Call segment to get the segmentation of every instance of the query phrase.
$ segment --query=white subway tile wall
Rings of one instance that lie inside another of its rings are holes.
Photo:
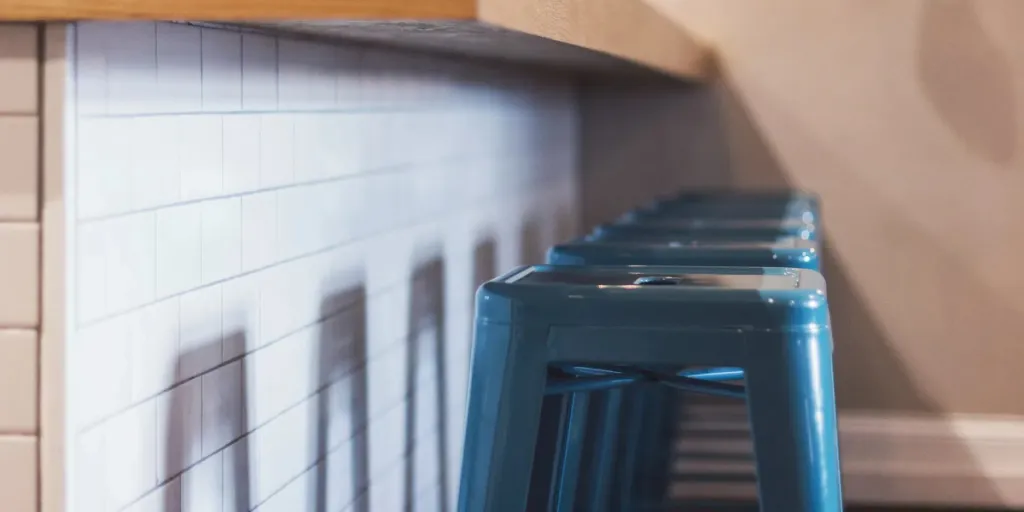
[[[577,99],[571,80],[532,71],[376,48],[324,43],[180,24],[83,22],[74,29],[73,82],[77,143],[73,161],[75,328],[69,344],[71,426],[74,463],[71,474],[71,512],[326,511],[437,511],[454,509],[461,452],[474,290],[481,280],[522,262],[540,262],[543,248],[574,233],[576,227]]]

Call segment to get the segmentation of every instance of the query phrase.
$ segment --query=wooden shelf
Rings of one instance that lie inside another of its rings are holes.
[[[0,0],[0,20],[162,19],[173,20],[241,23],[322,35],[425,48],[479,56],[620,71],[641,67],[678,78],[699,79],[706,75],[709,64],[708,52],[679,26],[640,0]]]

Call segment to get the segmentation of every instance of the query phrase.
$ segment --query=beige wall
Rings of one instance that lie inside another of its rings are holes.
[[[653,4],[719,48],[723,75],[721,140],[731,165],[718,179],[748,186],[787,183],[819,192],[823,196],[829,256],[826,269],[837,337],[838,390],[841,408],[1024,414],[1020,377],[1024,359],[1024,272],[1019,271],[1024,243],[1024,118],[1024,2],[827,1],[723,2],[715,0],[650,0]],[[683,132],[707,130],[695,126],[701,115],[682,120]],[[714,143],[688,154],[715,151]]]
[[[37,507],[38,382],[39,277],[39,217],[38,184],[40,179],[38,85],[39,64],[38,31],[34,25],[0,25],[0,500],[3,509],[18,512],[34,511]]]

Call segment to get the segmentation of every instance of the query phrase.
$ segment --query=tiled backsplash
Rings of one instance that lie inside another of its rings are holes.
[[[68,344],[71,511],[376,511],[453,509],[460,462],[474,288],[480,281],[517,263],[541,260],[544,247],[573,233],[577,218],[577,100],[572,82],[527,71],[374,48],[333,45],[177,23],[78,23],[73,33],[73,141],[69,146],[75,217],[72,279],[74,329]]]

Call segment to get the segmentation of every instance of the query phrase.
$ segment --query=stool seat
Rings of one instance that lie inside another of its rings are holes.
[[[747,190],[725,189],[701,189],[680,191],[670,196],[659,198],[647,204],[708,202],[718,202],[771,203],[775,204],[801,201],[817,208],[820,200],[817,194],[805,191],[792,189],[769,189]]]
[[[687,265],[710,266],[775,266],[818,270],[820,266],[820,252],[816,242],[790,237],[767,241],[747,240],[704,239],[662,234],[642,235],[620,239],[590,238],[584,240],[557,245],[548,250],[547,263],[562,265]]]
[[[721,265],[780,267],[801,267],[818,271],[820,263],[817,243],[792,237],[764,241],[735,239],[725,237],[711,238],[678,236],[673,234],[648,232],[644,234],[614,233],[589,235],[586,240],[553,247],[548,252],[548,263],[574,265]],[[648,387],[644,397],[641,390],[630,390],[630,413],[619,418],[607,417],[593,426],[595,430],[608,429],[607,422],[619,422],[624,432],[631,433],[619,444],[609,440],[600,444],[588,443],[584,449],[595,453],[590,459],[598,461],[592,470],[591,481],[600,480],[610,469],[609,459],[618,461],[616,488],[610,491],[611,501],[614,505],[637,501],[654,501],[665,492],[668,460],[663,447],[666,439],[672,438],[675,417],[670,406],[679,402],[678,394],[655,387]],[[753,226],[778,224],[778,221],[716,221],[706,223],[713,226]],[[597,512],[611,509],[595,504],[609,493],[599,489],[592,490],[589,508]],[[546,427],[541,431],[545,435],[557,426],[557,419],[545,416]],[[606,398],[598,397],[598,402],[621,400],[615,391]],[[651,221],[654,222],[690,222],[684,219]],[[742,373],[733,368],[730,374]]]
[[[748,239],[765,240],[793,237],[808,240],[816,240],[818,235],[815,225],[799,219],[692,219],[671,217],[640,220],[625,220],[612,224],[608,224],[597,226],[591,235],[596,238],[609,238],[620,239],[636,236],[659,235],[671,235],[704,238],[744,240]]]
[[[686,198],[658,201],[642,206],[623,216],[622,220],[635,220],[660,217],[717,218],[715,219],[796,219],[811,223],[817,222],[820,210],[817,201],[807,197],[749,199],[749,198],[723,196],[723,197]]]
[[[813,270],[769,267],[578,266],[542,266],[520,268],[483,285],[478,292],[466,438],[459,505],[462,512],[524,511],[548,372],[568,364],[612,368],[629,375],[667,375],[652,369],[698,366],[740,367],[745,371],[747,400],[753,431],[762,510],[773,512],[829,512],[842,510],[832,371],[832,346],[824,278]]]

